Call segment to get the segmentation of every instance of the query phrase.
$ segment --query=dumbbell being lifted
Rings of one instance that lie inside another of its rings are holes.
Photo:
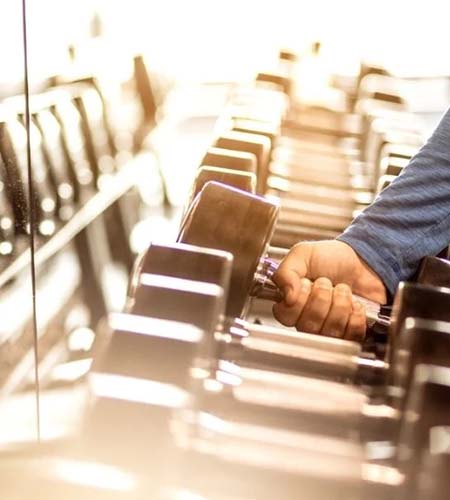
[[[228,251],[234,255],[235,259],[231,280],[229,298],[227,306],[227,316],[240,317],[247,308],[249,296],[257,296],[277,301],[282,300],[282,296],[270,278],[278,267],[275,261],[263,257],[268,253],[270,239],[275,227],[278,211],[277,205],[265,199],[227,186],[212,182],[205,185],[188,210],[181,227],[178,241],[185,243]],[[380,308],[367,302],[369,315],[371,320],[379,319],[376,312]]]
[[[211,328],[211,322],[207,318],[208,305],[202,294],[202,287],[196,286],[198,282],[213,283],[228,291],[228,283],[231,270],[231,263],[229,253],[227,263],[223,262],[223,253],[182,244],[162,246],[152,244],[136,267],[129,292],[128,310],[145,314],[166,318],[176,318],[199,325],[203,328]],[[264,352],[273,354],[272,365],[281,367],[285,370],[295,366],[295,355],[306,357],[315,354],[316,366],[320,360],[320,353],[315,353],[314,349],[323,350],[322,362],[331,366],[334,352],[336,362],[359,354],[361,349],[359,344],[325,337],[291,332],[285,329],[260,327],[229,317],[223,325],[221,318],[216,318],[214,328],[223,332],[223,336],[218,330],[216,334],[232,343],[228,346],[236,357],[239,344],[243,350],[241,356],[253,351],[264,358]],[[178,297],[181,305],[176,309],[172,303]],[[225,308],[226,293],[222,300],[222,308]],[[321,371],[317,369],[317,373],[325,373],[325,366]],[[278,362],[276,354],[278,349]]]

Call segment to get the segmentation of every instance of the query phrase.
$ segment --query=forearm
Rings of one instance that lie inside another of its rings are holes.
[[[399,281],[407,279],[415,272],[422,256],[436,254],[450,242],[450,108],[444,116],[430,139],[393,183],[380,194],[371,206],[358,216],[342,235],[337,238],[349,244],[380,277],[389,291],[394,293]]]

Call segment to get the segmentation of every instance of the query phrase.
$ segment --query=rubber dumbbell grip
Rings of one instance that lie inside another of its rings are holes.
[[[251,295],[261,299],[268,300],[275,302],[281,302],[284,298],[282,292],[272,280],[274,274],[278,268],[279,263],[270,258],[264,258],[258,271],[255,276],[254,285]],[[380,304],[357,295],[353,294],[353,300],[361,303],[364,305],[366,312],[366,318],[369,324],[376,322],[386,326],[390,324],[389,319],[380,316]]]

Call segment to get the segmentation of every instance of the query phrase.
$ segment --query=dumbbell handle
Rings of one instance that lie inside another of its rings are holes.
[[[273,259],[267,257],[262,259],[260,267],[255,275],[253,287],[251,295],[258,298],[266,300],[270,300],[275,302],[279,302],[283,300],[283,294],[277,286],[272,280],[273,275],[277,270],[279,265],[278,262]],[[353,299],[363,304],[365,308],[367,321],[371,324],[377,322],[385,326],[389,326],[390,322],[388,318],[380,316],[380,305],[375,302],[357,295],[353,294]]]

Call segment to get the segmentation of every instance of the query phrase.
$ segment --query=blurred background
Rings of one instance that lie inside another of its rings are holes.
[[[22,10],[19,0],[2,0],[0,7],[0,136],[3,164],[1,187],[4,219],[0,255],[0,445],[35,439],[36,428],[33,325],[35,321],[39,338],[39,371],[43,393],[40,410],[42,436],[48,439],[63,435],[76,426],[85,394],[78,384],[89,371],[91,348],[108,312],[123,310],[133,259],[153,241],[173,241],[196,169],[215,132],[216,122],[233,89],[253,83],[258,72],[271,72],[278,67],[280,49],[299,55],[293,71],[294,99],[344,112],[348,108],[343,93],[350,95],[363,63],[379,67],[400,80],[407,109],[421,120],[423,137],[429,134],[450,102],[450,4],[445,0],[339,0],[292,1],[284,0],[169,0],[148,2],[143,0],[34,0],[28,2],[28,42],[33,144],[30,152],[38,199],[27,202],[26,149],[23,88],[24,84]],[[32,306],[29,241],[30,210],[35,210],[37,295],[35,319]],[[23,203],[7,208],[12,199]]]

